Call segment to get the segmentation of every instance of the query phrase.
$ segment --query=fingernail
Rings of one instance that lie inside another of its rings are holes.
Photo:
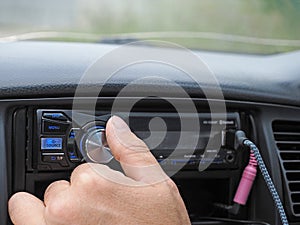
[[[115,132],[131,132],[129,127],[128,126],[125,122],[124,120],[117,116],[113,116],[111,119],[112,124],[115,130]]]

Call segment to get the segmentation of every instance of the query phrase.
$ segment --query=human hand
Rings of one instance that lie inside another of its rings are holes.
[[[47,189],[44,196],[44,202],[32,195],[24,192],[20,192],[13,195],[9,201],[9,212],[12,222],[16,225],[64,225],[68,224],[77,225],[107,225],[116,224],[137,225],[150,224],[154,225],[163,224],[181,225],[190,223],[186,209],[181,197],[175,184],[163,171],[143,141],[137,138],[130,130],[126,123],[118,117],[114,116],[108,122],[106,128],[107,141],[114,156],[120,163],[125,173],[125,174],[111,169],[105,165],[88,163],[80,165],[73,171],[70,181],[57,181],[51,184]]]

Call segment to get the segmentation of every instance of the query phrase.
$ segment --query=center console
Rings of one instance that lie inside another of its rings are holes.
[[[124,119],[129,125],[132,131],[148,145],[152,153],[165,171],[170,174],[177,185],[185,202],[191,219],[196,221],[200,217],[212,216],[230,218],[230,214],[215,207],[215,204],[231,204],[244,167],[247,163],[248,156],[247,152],[235,150],[227,146],[224,137],[224,131],[241,129],[249,131],[249,122],[245,114],[230,109],[225,115],[220,113],[212,115],[206,110],[200,111],[196,114],[184,113],[180,115],[162,107],[154,107],[150,108],[138,107],[129,114],[125,114],[121,110],[116,114]],[[84,162],[104,163],[113,168],[118,164],[111,153],[105,137],[105,130],[108,119],[112,116],[109,106],[97,106],[94,116],[86,111],[74,111],[70,105],[41,104],[37,106],[29,106],[15,110],[13,121],[14,133],[12,158],[15,163],[13,172],[12,188],[13,192],[25,190],[43,199],[43,194],[48,185],[53,181],[63,179],[68,180],[74,168]],[[193,125],[182,127],[182,123],[188,124],[196,120],[200,124],[200,130],[196,132],[192,129]],[[243,208],[239,216],[245,216],[247,210]],[[188,139],[180,143],[181,134]],[[152,122],[160,118],[157,124]],[[188,140],[194,140],[195,146]],[[210,140],[213,144],[209,147]],[[163,126],[157,125],[163,122]]]

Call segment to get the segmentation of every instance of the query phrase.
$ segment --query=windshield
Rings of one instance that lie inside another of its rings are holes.
[[[102,42],[107,43],[124,43],[137,40],[156,40],[171,41],[189,48],[212,51],[219,51],[264,54],[292,51],[300,49],[300,1],[278,0],[254,0],[250,1],[230,0],[188,0],[182,1],[176,0],[132,0],[128,1],[120,0],[53,0],[49,1],[35,0],[0,0],[0,41],[4,42],[9,41],[37,39],[41,40],[54,41]]]

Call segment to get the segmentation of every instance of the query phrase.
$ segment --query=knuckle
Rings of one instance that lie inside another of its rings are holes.
[[[55,219],[58,218],[62,220],[66,219],[66,212],[68,212],[68,205],[64,203],[64,202],[62,199],[60,200],[56,198],[57,199],[51,199],[46,207],[45,213],[45,217],[50,219],[50,221]]]
[[[56,181],[50,184],[47,188],[44,194],[44,199],[45,203],[47,203],[49,199],[54,198],[57,193],[57,188],[58,188],[64,185],[69,182],[63,180],[60,180]]]
[[[50,184],[47,188],[45,192],[45,195],[50,193],[55,187],[63,183],[65,181],[60,180],[59,181],[55,181]]]
[[[83,187],[88,187],[93,186],[97,184],[97,180],[96,180],[95,176],[87,171],[85,171],[78,173],[76,176],[76,180],[75,182]]]
[[[89,169],[89,163],[86,163],[82,164],[78,166],[73,170],[72,175],[76,175],[75,174],[83,172]]]
[[[71,177],[71,183],[76,184],[76,183],[85,184],[89,184],[89,183],[93,184],[95,180],[95,177],[91,170],[90,165],[87,163],[80,165],[73,170]]]
[[[119,160],[121,162],[133,162],[138,165],[144,165],[144,164],[148,165],[153,164],[152,160],[149,155],[148,153],[132,151],[128,151],[128,153],[121,156]]]
[[[86,163],[79,166],[74,170],[71,176],[71,183],[76,185],[74,186],[78,186],[83,190],[87,190],[87,194],[91,189],[95,189],[95,187],[97,187],[103,189],[107,186],[110,186],[106,183],[110,183],[108,181],[101,176],[102,170],[109,168],[105,165],[99,164]]]
[[[129,146],[126,146],[126,151],[123,152],[119,154],[116,158],[118,161],[123,162],[134,162],[135,164],[142,165],[148,165],[157,164],[157,162],[144,142],[140,140],[135,141],[131,142]]]
[[[129,148],[134,151],[139,152],[149,152],[149,148],[147,146],[142,140],[136,137],[137,138],[132,138],[130,144]]]
[[[118,151],[115,151],[114,154],[115,158],[118,160],[128,154],[141,153],[145,153],[150,152],[149,148],[147,146],[141,139],[137,138],[134,134],[130,134],[126,139],[127,139],[127,141],[119,140],[119,138],[118,137],[114,138],[114,141],[115,149],[118,149]]]

